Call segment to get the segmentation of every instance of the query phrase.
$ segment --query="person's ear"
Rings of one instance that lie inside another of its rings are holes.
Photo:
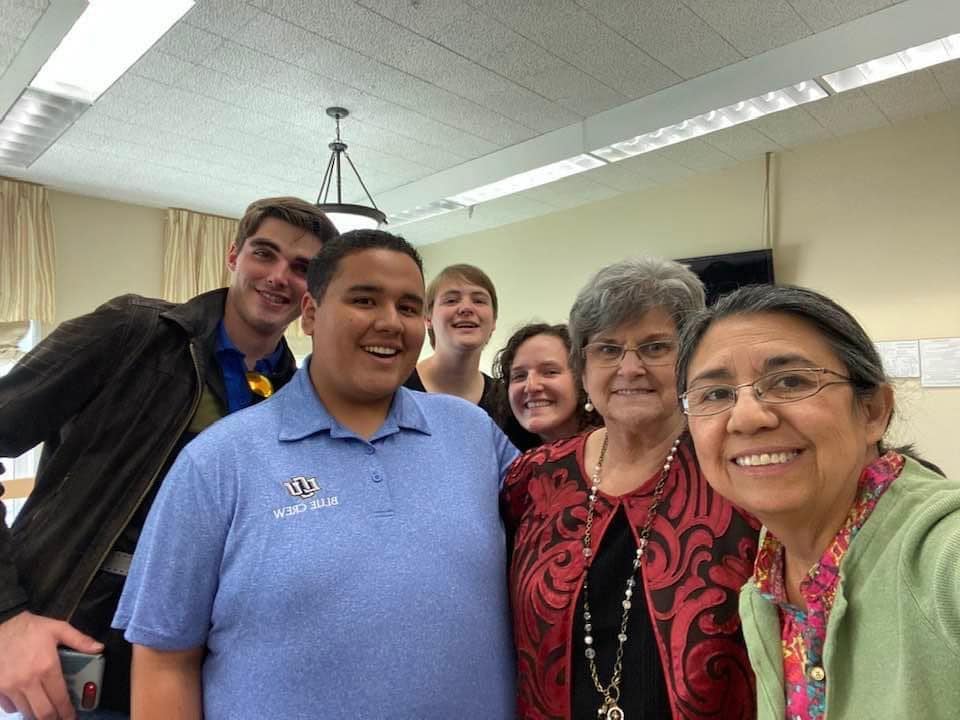
[[[231,243],[226,258],[226,265],[231,272],[236,272],[236,267],[237,259],[240,251],[235,243]]]
[[[316,314],[317,307],[316,303],[311,295],[308,291],[303,294],[301,301],[301,327],[305,335],[312,336]]]
[[[860,402],[865,416],[866,428],[866,439],[870,445],[876,445],[883,437],[889,425],[893,410],[893,388],[887,383],[883,383],[877,387],[870,397],[863,398]]]

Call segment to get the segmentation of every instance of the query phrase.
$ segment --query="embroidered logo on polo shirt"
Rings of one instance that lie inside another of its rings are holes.
[[[296,476],[283,483],[290,495],[300,499],[308,499],[318,493],[321,489],[318,484],[315,477]]]
[[[272,509],[275,519],[283,519],[322,509],[339,505],[338,496],[334,495],[323,497],[313,497],[322,491],[315,477],[295,476],[282,483],[288,494],[301,502],[294,504]]]

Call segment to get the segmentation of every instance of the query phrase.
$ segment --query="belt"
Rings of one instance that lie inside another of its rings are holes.
[[[109,554],[100,568],[102,571],[117,575],[124,576],[128,575],[132,559],[132,554],[114,551]]]

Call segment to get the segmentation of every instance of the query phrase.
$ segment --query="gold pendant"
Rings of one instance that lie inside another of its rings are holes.
[[[621,708],[615,703],[607,707],[606,712],[606,720],[624,720],[625,716]]]

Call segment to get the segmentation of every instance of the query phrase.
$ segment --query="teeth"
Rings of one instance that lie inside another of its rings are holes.
[[[393,356],[399,353],[399,349],[380,346],[365,346],[363,349],[368,352],[380,355]]]
[[[736,458],[735,461],[739,466],[762,466],[786,463],[798,455],[798,451],[789,451],[791,452],[770,453],[766,453],[742,456]]]
[[[271,293],[265,291],[261,291],[260,294],[266,299],[271,302],[279,304],[286,304],[286,298],[282,296]]]
[[[621,389],[613,392],[619,395],[631,395],[640,394],[648,391],[639,389],[638,389]]]
[[[545,407],[553,404],[552,402],[547,400],[541,400],[537,401],[531,401],[526,403],[525,407],[529,409],[536,408]]]

